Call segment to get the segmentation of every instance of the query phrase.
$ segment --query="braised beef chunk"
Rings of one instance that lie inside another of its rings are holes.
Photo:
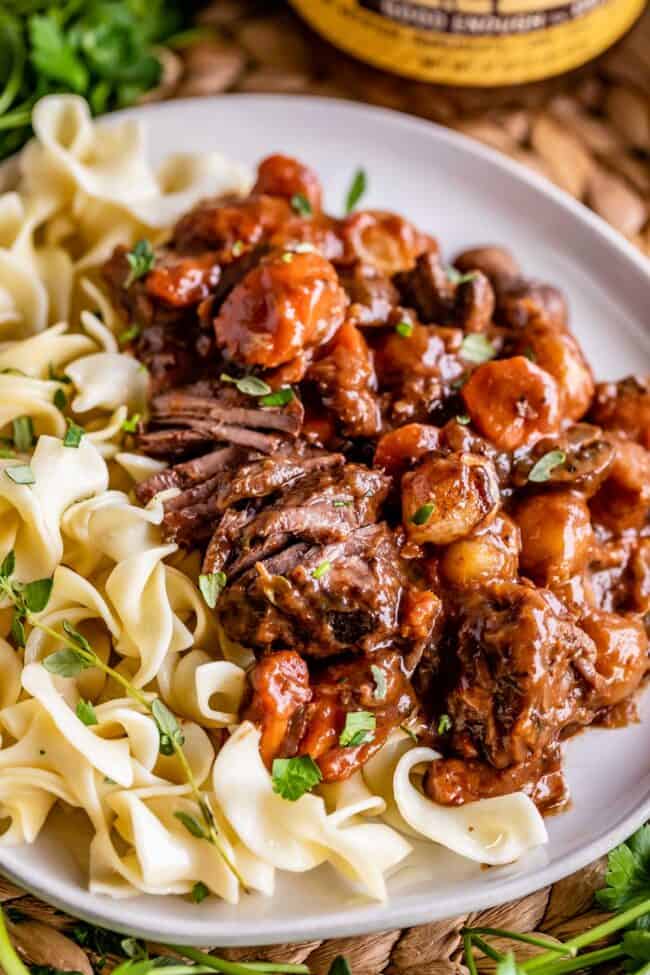
[[[356,210],[341,219],[323,212],[321,183],[312,168],[277,153],[262,161],[251,194],[202,200],[179,220],[164,246],[138,245],[147,258],[137,269],[128,247],[117,247],[103,268],[104,281],[124,324],[122,344],[151,374],[149,407],[128,445],[170,464],[134,487],[138,502],[162,501],[162,538],[201,553],[202,575],[219,584],[213,608],[223,637],[255,654],[243,716],[260,726],[262,759],[311,755],[327,782],[345,779],[381,748],[391,731],[411,716],[440,754],[425,774],[424,790],[436,803],[457,804],[523,790],[544,810],[566,802],[560,740],[589,723],[618,724],[634,716],[634,696],[649,670],[650,592],[650,379],[640,376],[599,384],[569,327],[567,302],[554,286],[524,276],[513,253],[492,244],[468,249],[447,262],[433,237],[388,210]],[[349,716],[357,713],[369,724],[361,736],[347,735]]]
[[[322,668],[313,667],[311,674],[304,659],[294,651],[281,651],[263,657],[250,673],[252,697],[245,716],[259,724],[262,731],[260,748],[264,761],[270,766],[274,758],[309,754],[318,764],[325,782],[345,780],[382,747],[391,731],[406,719],[416,706],[414,692],[402,669],[400,655],[387,650]],[[355,731],[353,726],[347,733],[348,715],[364,713],[365,726]]]
[[[261,652],[289,646],[308,656],[327,657],[348,650],[369,651],[388,646],[398,637],[400,601],[406,580],[391,531],[385,524],[365,526],[352,531],[341,541],[311,546],[301,554],[297,564],[286,566],[280,555],[261,560],[226,588],[219,602],[219,615],[223,628],[231,640]]]
[[[588,682],[595,678],[596,647],[592,639],[575,624],[560,603],[549,592],[526,585],[504,582],[467,592],[457,602],[449,616],[439,650],[427,675],[427,702],[437,720],[443,713],[450,717],[449,747],[458,757],[481,760],[500,770],[540,755],[564,727],[588,721]]]

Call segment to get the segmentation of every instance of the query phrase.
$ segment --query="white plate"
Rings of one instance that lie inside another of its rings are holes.
[[[369,174],[369,191],[362,204],[395,209],[439,237],[447,256],[472,243],[504,242],[512,248],[527,271],[561,285],[570,299],[573,327],[602,379],[650,367],[650,337],[647,326],[650,280],[644,260],[607,225],[564,194],[517,165],[463,137],[396,113],[330,100],[265,96],[229,96],[220,98],[168,103],[128,113],[146,120],[153,155],[158,159],[173,151],[217,149],[252,164],[273,150],[296,155],[317,167],[326,187],[328,207],[339,212],[353,170],[361,164]],[[180,898],[139,897],[126,902],[87,894],[83,865],[53,824],[34,847],[0,851],[0,867],[11,878],[70,913],[113,928],[167,942],[230,945],[262,944],[338,936],[402,927],[479,909],[522,896],[569,874],[619,843],[650,814],[650,695],[641,701],[642,723],[618,730],[589,730],[566,745],[566,764],[573,800],[570,810],[548,820],[549,844],[513,866],[487,870],[423,842],[389,883],[388,904],[361,903],[328,866],[304,875],[280,874],[275,898],[250,895],[234,908],[210,898],[199,906]]]

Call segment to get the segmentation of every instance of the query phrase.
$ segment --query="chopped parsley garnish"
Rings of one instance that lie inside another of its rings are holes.
[[[313,212],[311,204],[307,197],[301,193],[296,193],[291,198],[290,203],[295,212],[304,217],[311,216]]]
[[[395,330],[397,334],[404,338],[408,338],[412,335],[414,328],[414,324],[411,322],[406,320],[402,320],[395,325]]]
[[[469,415],[465,414],[461,414],[456,416],[456,422],[462,425],[467,425],[470,423],[470,419]]]
[[[289,801],[296,801],[322,781],[322,774],[319,768],[310,755],[290,758],[277,758],[273,761],[272,770],[272,784],[274,792]]]
[[[141,328],[139,324],[135,323],[128,328],[122,331],[118,336],[118,341],[120,345],[126,345],[138,338],[141,333]]]
[[[159,749],[161,754],[165,756],[173,755],[175,751],[175,746],[181,748],[185,740],[179,724],[175,716],[166,706],[161,699],[157,698],[152,702],[151,711],[159,733]]]
[[[81,720],[84,725],[89,726],[98,725],[98,720],[93,705],[82,698],[78,702],[76,708],[76,715]]]
[[[355,208],[367,189],[367,176],[364,168],[358,168],[354,174],[347,193],[345,201],[345,213],[350,214]]]
[[[338,508],[352,506],[354,503],[354,499],[335,499],[332,503],[333,507]]]
[[[155,255],[152,247],[149,241],[145,239],[137,240],[131,252],[127,253],[126,258],[129,264],[130,270],[124,282],[124,287],[128,288],[132,285],[134,281],[146,275],[152,269],[155,259]]]
[[[201,574],[199,577],[199,588],[208,607],[214,609],[221,593],[226,586],[227,582],[227,577],[223,570],[208,574]]]
[[[127,433],[136,433],[138,425],[141,419],[141,413],[136,413],[122,422],[122,430]]]
[[[18,465],[5,468],[5,473],[14,483],[24,485],[30,485],[35,483],[35,477],[31,468],[29,465]]]
[[[15,418],[12,423],[13,433],[13,442],[16,449],[20,452],[28,452],[32,447],[35,439],[32,418],[26,415]]]
[[[560,450],[553,450],[542,456],[534,465],[530,471],[528,477],[528,481],[535,483],[542,483],[549,480],[554,469],[564,463],[566,459],[566,455],[564,451]]]
[[[477,272],[473,271],[465,273],[460,272],[453,266],[447,266],[445,270],[448,280],[457,285],[476,279]]]
[[[488,339],[480,333],[471,333],[465,336],[461,344],[460,354],[466,360],[477,364],[481,364],[491,360],[496,356],[496,349]]]
[[[56,407],[62,412],[66,409],[67,405],[67,398],[65,392],[60,388],[56,390],[53,398],[53,402]]]
[[[339,744],[344,747],[357,747],[373,740],[376,726],[376,719],[374,714],[366,711],[347,712],[344,728],[339,738]]]
[[[293,390],[289,385],[273,392],[271,392],[261,397],[260,401],[260,405],[267,407],[278,406],[284,406],[291,402],[294,398],[294,394]]]
[[[242,253],[244,248],[244,244],[242,240],[236,240],[232,246],[231,252],[234,257],[239,257]]]
[[[173,814],[183,825],[190,834],[196,838],[201,839],[208,839],[209,837],[203,825],[192,815],[183,811],[175,811]]]
[[[257,397],[266,396],[272,393],[271,387],[264,381],[254,376],[246,376],[239,378],[234,377],[222,372],[220,377],[221,381],[233,384],[243,394]]]
[[[410,518],[410,522],[418,526],[423,525],[427,523],[435,507],[435,503],[427,503],[418,508]]]
[[[324,576],[331,570],[331,562],[328,560],[323,560],[312,572],[312,577],[317,580],[321,579]]]
[[[375,685],[374,698],[381,701],[385,700],[387,695],[387,685],[385,673],[379,666],[373,664],[371,667],[371,671]]]
[[[285,251],[281,256],[281,260],[285,263],[289,263],[293,261],[294,255],[293,253],[289,251]]]
[[[71,421],[69,421],[69,425],[63,440],[63,445],[66,447],[78,448],[85,432],[83,428]]]
[[[445,713],[440,717],[437,730],[439,735],[443,735],[449,732],[453,726],[452,721],[449,715]]]
[[[191,898],[194,903],[201,903],[209,894],[209,890],[203,882],[198,882],[194,884],[191,893]]]

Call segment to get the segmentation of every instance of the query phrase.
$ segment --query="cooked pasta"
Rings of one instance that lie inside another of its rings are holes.
[[[219,574],[201,575],[198,562],[163,531],[175,500],[193,482],[169,478],[166,462],[137,448],[133,435],[147,409],[150,376],[130,350],[131,340],[97,272],[118,245],[164,241],[172,225],[201,197],[248,192],[252,183],[246,170],[217,154],[172,156],[156,171],[148,163],[142,127],[132,120],[95,125],[82,98],[48,95],[33,110],[34,139],[20,155],[16,187],[0,196],[0,432],[3,437],[0,477],[0,846],[35,842],[56,803],[84,811],[94,832],[89,851],[89,890],[111,896],[189,894],[198,882],[231,904],[251,889],[272,896],[276,871],[304,872],[329,862],[352,888],[380,901],[387,896],[386,878],[411,854],[411,838],[427,838],[479,863],[505,864],[546,839],[543,821],[529,796],[517,793],[457,806],[439,806],[425,794],[417,770],[438,754],[397,731],[361,771],[339,783],[324,783],[297,797],[281,793],[263,757],[266,731],[241,715],[249,696],[250,648],[226,634],[212,611]],[[145,499],[134,490],[158,477],[161,488]]]

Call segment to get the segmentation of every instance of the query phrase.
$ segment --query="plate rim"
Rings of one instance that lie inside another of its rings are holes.
[[[277,920],[267,916],[248,923],[249,933],[227,934],[228,923],[211,917],[184,918],[178,922],[185,931],[169,934],[157,927],[153,905],[149,924],[128,924],[128,900],[102,898],[106,909],[97,910],[84,903],[89,891],[60,881],[57,876],[55,884],[40,882],[38,868],[16,869],[5,864],[5,848],[0,848],[0,870],[11,881],[75,917],[127,934],[188,945],[213,943],[216,938],[221,946],[249,946],[352,936],[435,921],[483,909],[530,894],[577,871],[622,842],[650,816],[650,792],[634,808],[596,838],[575,848],[567,857],[534,870],[485,887],[472,896],[454,895],[442,900],[434,893],[412,895],[418,902],[399,905],[389,899],[386,903],[369,904],[372,916],[361,919],[344,906],[335,913],[308,915],[301,919]],[[101,116],[101,123],[133,118],[146,122],[152,114],[182,113],[198,104],[217,107],[224,102],[300,104],[323,111],[336,111],[353,116],[362,115],[427,136],[433,143],[442,142],[502,172],[507,178],[532,189],[542,200],[549,200],[615,251],[635,271],[646,285],[650,284],[650,263],[633,245],[594,212],[534,171],[464,134],[407,113],[345,99],[320,96],[253,93],[236,93],[179,99],[133,107]]]

